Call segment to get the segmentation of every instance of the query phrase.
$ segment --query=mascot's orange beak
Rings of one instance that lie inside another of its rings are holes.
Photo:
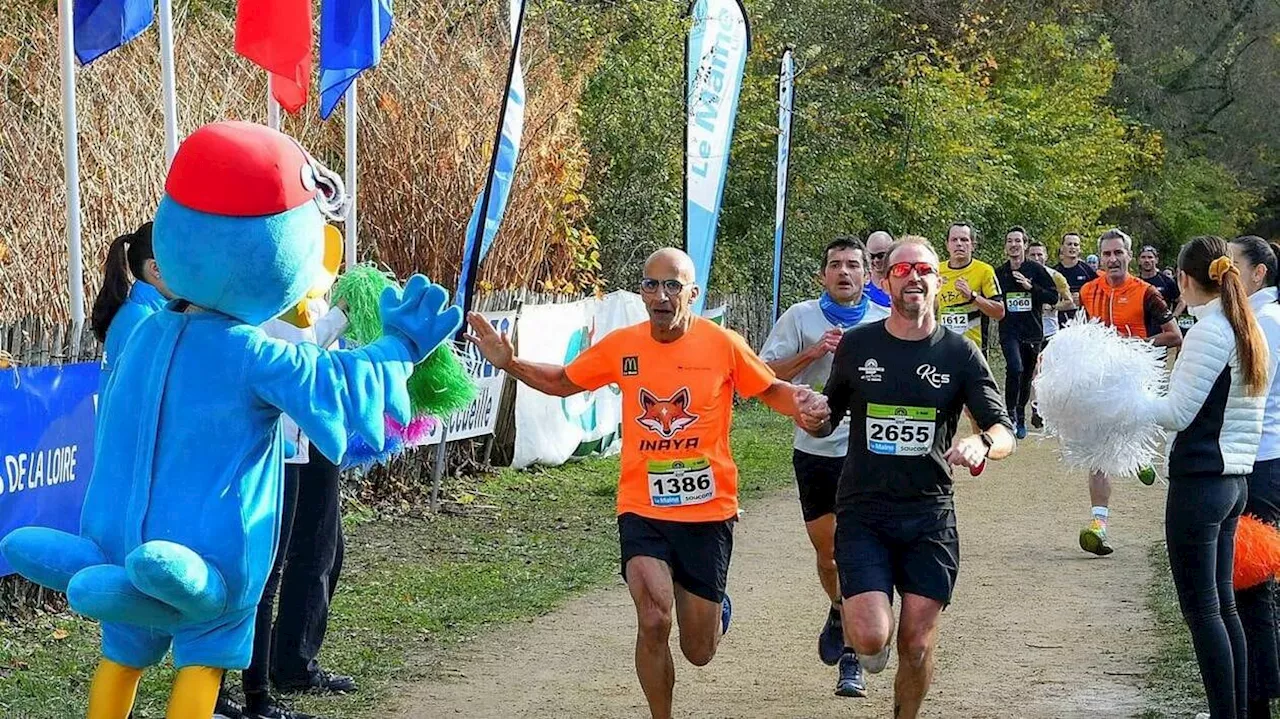
[[[333,225],[325,225],[324,237],[323,271],[304,297],[294,306],[281,315],[280,319],[300,328],[310,328],[319,318],[311,305],[311,300],[322,298],[329,290],[336,278],[343,256],[343,238],[341,232]]]

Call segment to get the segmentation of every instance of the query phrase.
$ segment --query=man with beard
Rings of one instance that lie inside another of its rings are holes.
[[[1099,242],[1100,264],[1102,275],[1084,285],[1080,292],[1080,307],[1087,317],[1097,319],[1114,328],[1122,335],[1144,338],[1157,347],[1179,347],[1183,337],[1158,289],[1129,274],[1132,239],[1120,229],[1111,229],[1102,235]],[[1096,472],[1090,474],[1091,522],[1080,532],[1079,542],[1082,549],[1099,556],[1107,556],[1115,550],[1109,544],[1107,532],[1112,479],[1104,474]],[[1155,477],[1153,470],[1139,474],[1145,484],[1153,484]],[[1153,336],[1148,333],[1148,327],[1157,327],[1161,331]]]
[[[872,302],[864,287],[867,275],[865,261],[867,250],[855,237],[839,237],[826,246],[820,279],[825,290],[820,298],[795,304],[782,314],[766,340],[760,354],[780,379],[821,389],[831,373],[831,356],[847,330],[888,317],[888,310]],[[819,579],[831,605],[818,641],[819,658],[827,665],[839,665],[836,695],[865,697],[865,683],[855,655],[845,644],[840,615],[841,598],[834,556],[836,490],[847,450],[848,423],[841,423],[831,435],[818,439],[797,428],[794,439],[793,462],[805,528],[816,553]]]
[[[1014,451],[1015,442],[997,385],[977,345],[941,327],[934,315],[940,282],[938,257],[924,238],[905,237],[894,244],[887,256],[891,314],[886,320],[858,327],[846,334],[834,357],[832,374],[822,396],[801,400],[799,424],[816,437],[828,437],[849,414],[849,449],[838,487],[836,548],[845,634],[868,673],[878,673],[885,668],[894,634],[894,590],[902,597],[896,640],[900,657],[894,689],[894,718],[915,719],[931,682],[939,618],[951,598],[958,570],[959,548],[952,491],[951,466],[978,467],[988,459],[1002,459]],[[984,429],[980,433],[954,438],[964,407]]]
[[[1151,245],[1146,245],[1141,248],[1138,258],[1139,278],[1157,289],[1168,307],[1173,308],[1175,319],[1181,310],[1180,293],[1176,280],[1171,279],[1161,272],[1158,265],[1159,257],[1157,249]],[[1160,331],[1158,326],[1147,326],[1147,336],[1156,336]]]
[[[636,671],[653,719],[671,719],[675,669],[669,642],[674,617],[682,653],[694,666],[709,664],[730,621],[731,605],[725,591],[738,509],[738,473],[728,446],[734,396],[759,397],[767,407],[798,420],[798,403],[812,400],[814,392],[777,379],[739,335],[695,314],[692,307],[700,292],[691,258],[679,249],[663,248],[648,257],[639,289],[649,320],[608,333],[567,366],[532,362],[515,356],[513,345],[476,312],[468,316],[471,340],[492,365],[542,393],[564,397],[616,383],[621,393],[624,416],[617,505],[622,573],[634,602],[638,628],[635,655]]]

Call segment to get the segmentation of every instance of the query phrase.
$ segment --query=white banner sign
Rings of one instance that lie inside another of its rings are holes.
[[[613,385],[567,398],[550,397],[520,383],[517,390],[515,412],[516,436],[513,466],[519,469],[533,464],[560,465],[572,457],[594,453],[609,454],[617,451],[621,418],[621,394]],[[638,294],[618,291],[599,299],[591,299],[566,304],[526,305],[520,313],[520,328],[519,357],[531,361],[567,365],[586,349],[612,331],[647,320],[643,304]]]
[[[470,370],[478,389],[477,396],[468,407],[448,418],[448,441],[452,441],[488,435],[495,431],[503,387],[506,375],[484,359],[474,345],[467,343],[463,362]],[[514,336],[517,312],[482,312],[497,332]],[[442,434],[442,424],[438,423],[426,440],[428,445],[439,444]]]

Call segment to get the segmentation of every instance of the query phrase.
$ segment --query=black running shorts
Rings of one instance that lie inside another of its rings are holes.
[[[829,457],[811,454],[798,450],[793,450],[793,467],[795,472],[804,522],[811,522],[825,515],[834,514],[837,489],[844,462],[844,457]]]
[[[940,507],[935,510],[897,515],[874,516],[852,510],[838,512],[835,542],[835,554],[842,594],[846,598],[869,591],[882,591],[892,599],[895,587],[900,593],[917,594],[949,605],[958,573],[959,543],[953,507]]]
[[[632,557],[643,556],[658,559],[670,566],[675,583],[695,595],[717,603],[723,601],[733,544],[733,529],[736,519],[713,522],[679,522],[653,519],[630,513],[618,516],[618,522],[621,551],[621,572],[625,581],[627,564]]]

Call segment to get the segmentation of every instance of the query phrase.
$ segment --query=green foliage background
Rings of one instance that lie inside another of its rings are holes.
[[[1002,2],[935,0],[749,0],[753,39],[741,98],[712,277],[714,291],[766,293],[771,274],[776,144],[776,77],[782,50],[793,46],[798,67],[784,270],[785,295],[810,293],[818,249],[834,235],[883,229],[940,239],[951,220],[965,218],[981,231],[980,256],[998,258],[1004,229],[1020,223],[1055,249],[1061,232],[1075,229],[1095,238],[1107,225],[1121,224],[1140,241],[1162,247],[1167,263],[1180,244],[1196,234],[1271,233],[1268,221],[1277,166],[1272,113],[1264,100],[1276,94],[1277,10],[1274,4],[1231,0],[1209,9],[1194,0],[1153,0],[1138,7],[1103,0]],[[579,116],[591,156],[585,192],[593,202],[589,222],[600,238],[603,274],[613,286],[631,286],[638,278],[640,261],[653,247],[680,242],[683,2],[663,0],[547,0],[543,7],[559,52],[593,64]],[[1190,96],[1208,109],[1187,111]]]

